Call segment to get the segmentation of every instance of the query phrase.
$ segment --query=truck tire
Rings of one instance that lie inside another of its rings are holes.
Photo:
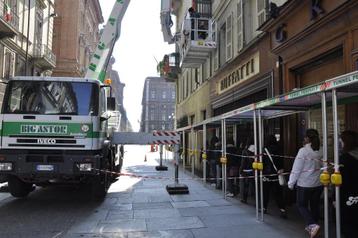
[[[108,178],[107,174],[103,174],[101,173],[100,175],[92,177],[90,181],[90,185],[91,195],[92,199],[96,201],[100,201],[104,199],[106,195],[108,188]]]
[[[22,198],[26,197],[32,190],[33,192],[33,184],[24,182],[18,178],[14,176],[10,176],[8,179],[9,192],[13,197]]]

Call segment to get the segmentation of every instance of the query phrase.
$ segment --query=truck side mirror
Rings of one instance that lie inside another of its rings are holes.
[[[115,100],[115,98],[113,97],[108,97],[107,100],[107,110],[112,111],[116,110],[115,109],[115,103],[116,105]]]

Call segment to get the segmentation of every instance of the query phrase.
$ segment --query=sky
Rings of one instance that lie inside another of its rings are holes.
[[[122,22],[121,34],[114,48],[113,55],[116,60],[113,69],[118,71],[121,82],[125,83],[124,94],[124,105],[127,111],[127,116],[133,127],[133,131],[138,131],[140,126],[138,122],[141,118],[141,104],[144,82],[146,77],[155,76],[159,76],[156,69],[157,64],[156,60],[161,61],[164,55],[175,51],[174,45],[170,45],[163,40],[163,36],[161,31],[160,18],[161,0],[131,0]],[[115,0],[99,0],[100,2],[105,23],[106,23],[114,4]]]

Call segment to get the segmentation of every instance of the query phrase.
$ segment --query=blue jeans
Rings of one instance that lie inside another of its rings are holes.
[[[322,186],[316,187],[301,187],[297,186],[297,203],[298,209],[300,213],[303,217],[307,225],[313,224],[317,224],[319,219],[320,213],[320,197],[323,189]]]

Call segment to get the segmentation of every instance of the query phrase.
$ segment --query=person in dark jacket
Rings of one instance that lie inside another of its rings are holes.
[[[217,136],[213,136],[210,141],[208,155],[208,160],[209,174],[210,175],[208,176],[213,184],[214,180],[212,179],[216,178],[216,161],[215,144],[218,143],[219,140]]]
[[[232,178],[227,180],[228,188],[227,186],[228,191],[227,196],[232,197],[237,195],[236,183],[235,182],[236,180],[232,177],[237,177],[239,174],[239,169],[241,161],[239,156],[238,158],[237,150],[232,139],[228,139],[226,149],[227,165],[228,177]]]
[[[358,178],[358,134],[353,131],[344,131],[341,135],[342,148],[342,152],[340,156],[340,162],[343,166],[339,169],[342,175],[342,184],[340,187],[341,225],[341,229],[343,234],[345,238],[357,237],[358,231],[358,188],[357,184]]]
[[[241,176],[246,177],[250,176],[250,177],[254,175],[252,167],[252,163],[254,160],[253,156],[255,155],[255,149],[254,140],[253,136],[249,136],[247,139],[245,149],[244,149],[242,154],[243,156],[241,160],[241,164],[239,170],[240,177]],[[253,185],[254,179],[252,178],[242,178],[244,179],[240,179],[240,186],[241,202],[246,203],[247,203],[247,200],[249,192],[250,187]]]
[[[264,166],[263,170],[263,174],[266,175],[278,174],[278,173],[283,171],[283,166],[284,164],[283,159],[284,158],[277,156],[281,154],[279,145],[274,135],[268,135],[265,139],[265,147],[270,154],[272,159],[272,162],[268,155],[263,156],[263,162]],[[264,176],[263,199],[264,213],[267,213],[267,209],[270,198],[271,192],[273,192],[277,205],[280,210],[282,218],[287,218],[283,194],[283,187],[279,183],[278,176]]]

